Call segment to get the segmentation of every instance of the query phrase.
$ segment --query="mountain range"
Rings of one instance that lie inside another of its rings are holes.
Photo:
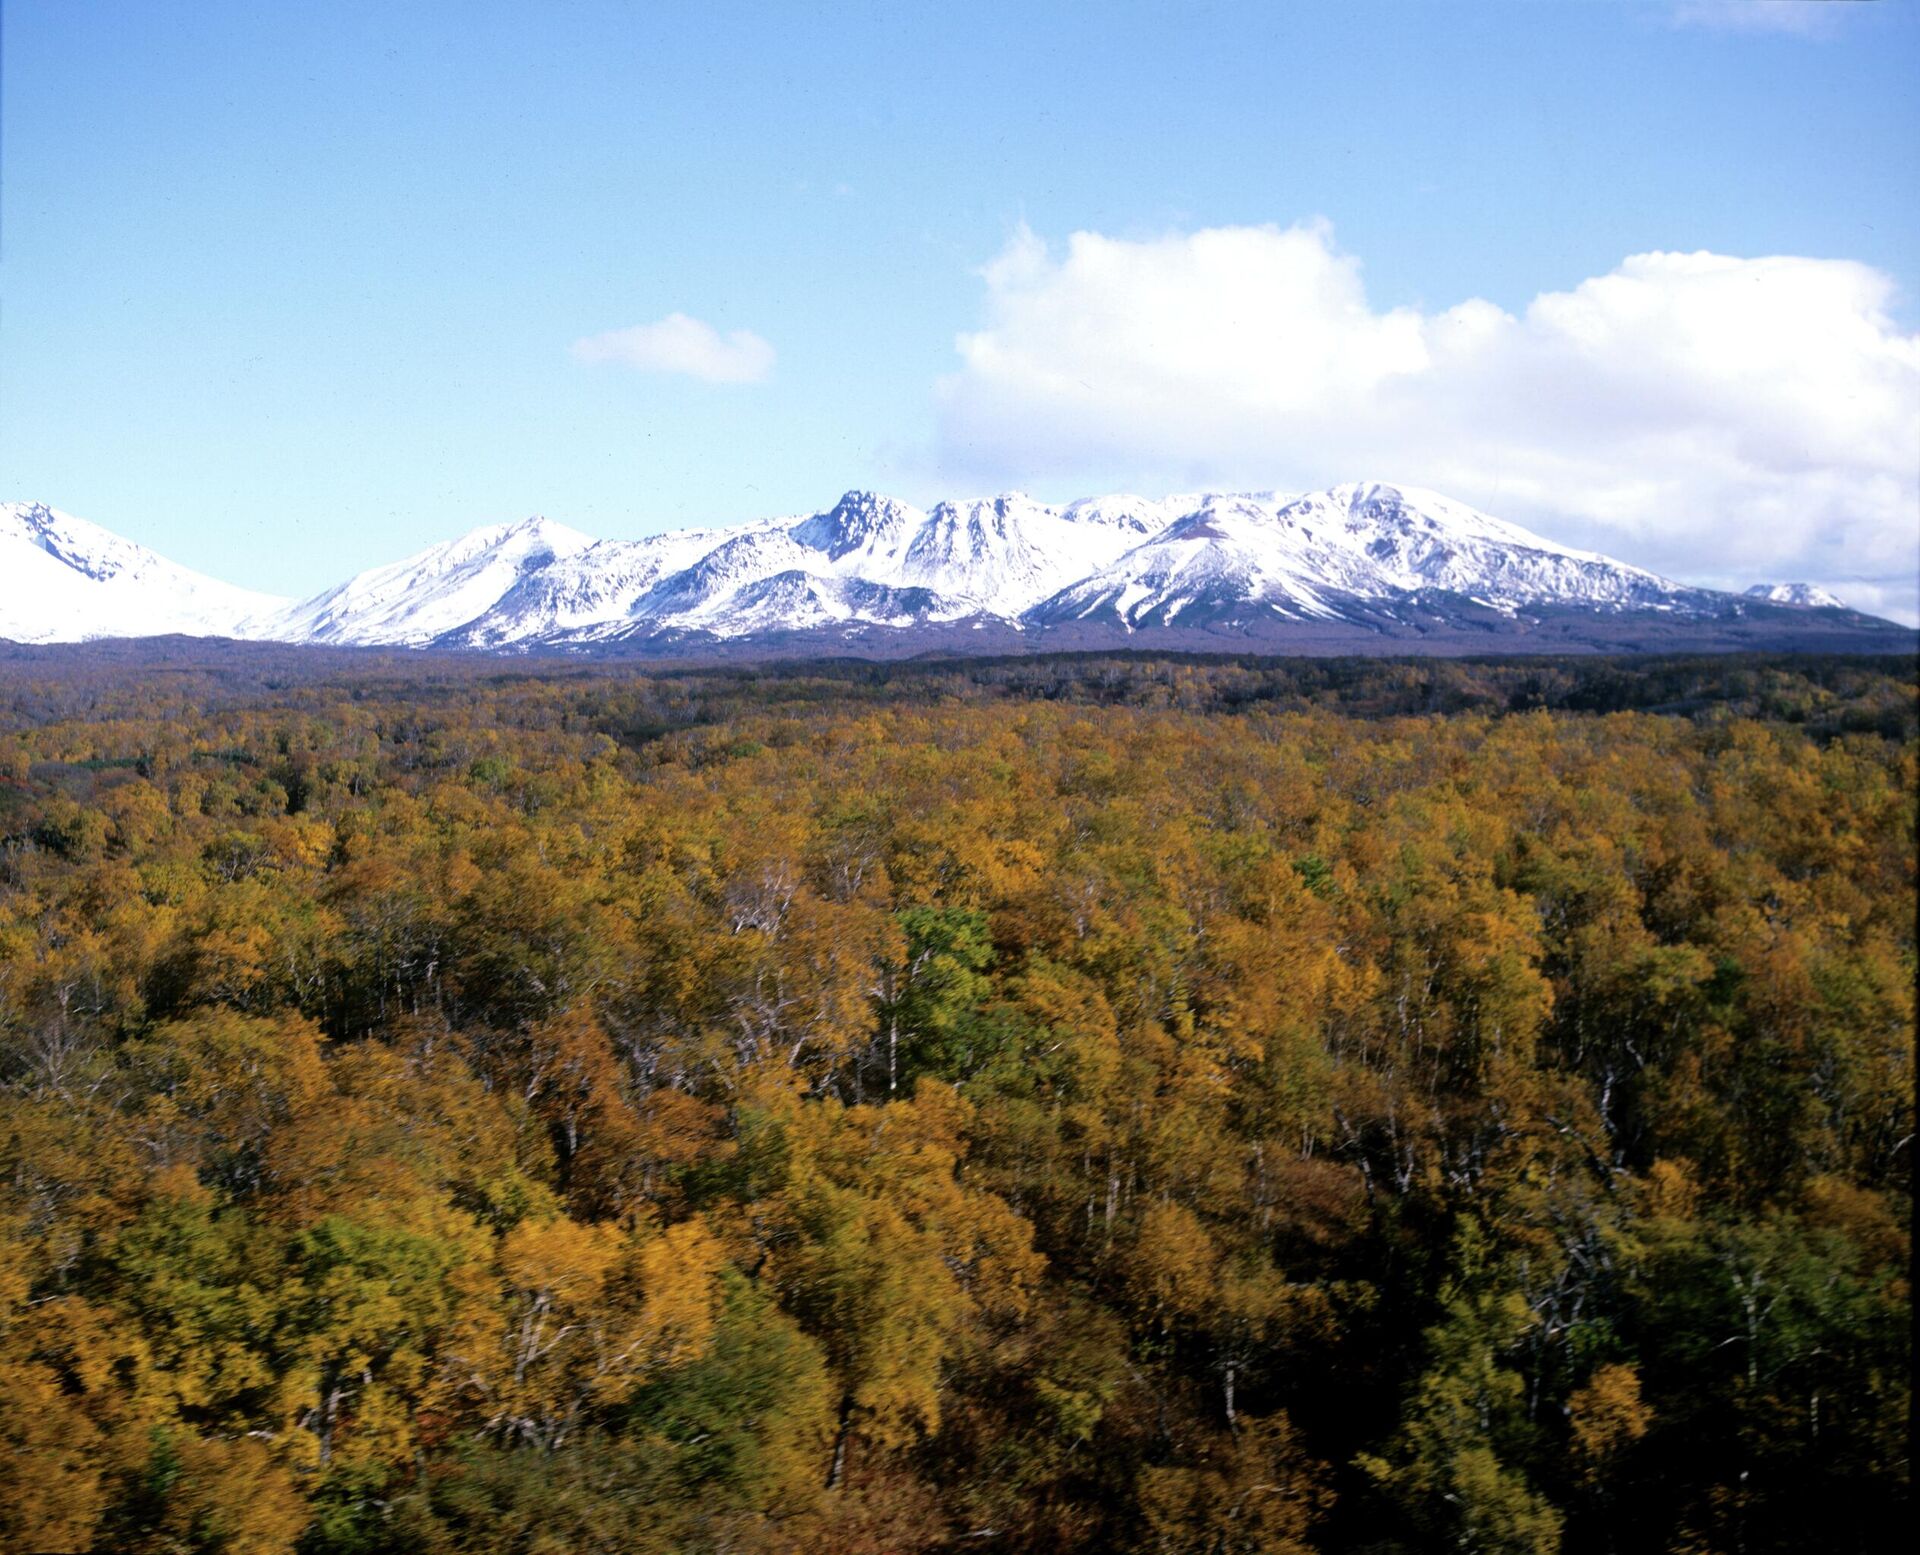
[[[679,656],[822,649],[883,655],[958,648],[1150,646],[1312,652],[1486,651],[1697,646],[1909,648],[1914,632],[1850,609],[1826,590],[1802,583],[1758,584],[1741,595],[1693,587],[1593,552],[1570,548],[1430,491],[1362,482],[1317,492],[1090,498],[1055,507],[1018,494],[920,508],[858,490],[820,512],[630,540],[598,540],[543,517],[482,528],[295,601],[259,594],[195,573],[109,531],[41,504],[0,503],[0,638],[33,643],[176,634],[302,644]]]

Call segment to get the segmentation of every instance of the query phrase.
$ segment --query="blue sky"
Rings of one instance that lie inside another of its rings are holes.
[[[1911,2],[1186,5],[249,4],[8,0],[0,40],[0,496],[46,500],[234,582],[295,594],[477,525],[541,512],[607,537],[812,508],[857,485],[921,500],[1018,486],[1052,499],[1118,487],[1303,486],[1365,476],[1431,483],[1521,522],[1707,583],[1806,573],[1911,619],[1915,467],[1919,466],[1920,18]],[[1623,268],[1632,255],[1706,253],[1728,264]]]

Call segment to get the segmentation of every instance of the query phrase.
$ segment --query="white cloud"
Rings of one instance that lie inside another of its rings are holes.
[[[1674,27],[1727,32],[1786,34],[1798,36],[1828,37],[1838,16],[1837,6],[1844,0],[1678,0],[1670,16]]]
[[[1477,298],[1439,312],[1371,307],[1357,259],[1338,250],[1324,222],[1291,227],[1223,228],[1136,242],[1078,232],[1058,254],[1024,229],[987,268],[983,327],[957,339],[962,367],[937,387],[942,473],[979,482],[1076,477],[1191,486],[1316,486],[1365,477],[1428,485],[1567,541],[1591,545],[1693,581],[1726,585],[1789,578],[1823,582],[1850,601],[1915,616],[1920,520],[1920,335],[1901,334],[1890,320],[1891,280],[1852,261],[1665,253],[1640,254],[1566,292],[1540,294],[1517,316]]]
[[[765,380],[774,365],[775,349],[751,330],[736,329],[723,336],[709,324],[676,311],[653,323],[608,331],[576,340],[570,349],[577,360],[589,363],[613,362],[645,371],[681,374],[714,383],[747,383]]]

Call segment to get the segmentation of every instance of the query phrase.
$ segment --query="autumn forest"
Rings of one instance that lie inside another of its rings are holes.
[[[188,659],[52,649],[0,661],[0,1549],[115,1555],[1042,1555],[1352,1555],[1870,1551],[1908,1520],[1917,721],[1910,661],[1827,658],[1385,662],[1103,656],[762,668],[583,665],[233,649]]]

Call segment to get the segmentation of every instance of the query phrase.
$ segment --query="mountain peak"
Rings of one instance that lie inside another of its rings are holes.
[[[1426,489],[1381,481],[1340,483],[1323,494],[1335,504],[1354,514],[1373,514],[1399,519],[1410,519],[1430,524],[1443,523],[1463,517],[1488,522],[1498,522],[1440,494]]]
[[[1827,608],[1847,608],[1844,601],[1836,595],[1821,586],[1803,581],[1799,582],[1754,585],[1745,590],[1745,596],[1767,602],[1808,609]]]
[[[888,546],[905,532],[920,515],[896,499],[869,490],[855,489],[845,492],[831,509],[810,516],[792,529],[792,537],[799,545],[825,552],[829,560],[838,561],[858,551]]]
[[[592,537],[538,513],[519,520],[483,527],[469,532],[462,541],[483,540],[490,544],[545,547],[559,554],[568,554],[596,543]]]

